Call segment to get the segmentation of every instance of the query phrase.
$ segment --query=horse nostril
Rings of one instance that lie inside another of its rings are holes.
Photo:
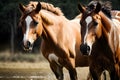
[[[28,40],[27,42],[27,46],[28,48],[32,45],[31,44]]]
[[[83,44],[83,42],[80,46],[80,50],[83,54],[84,55],[88,55],[89,51],[90,51],[90,47],[86,44]]]
[[[87,53],[91,52],[90,51],[90,47],[88,45],[87,47]]]
[[[33,47],[33,43],[32,45],[29,41],[26,41],[23,46],[23,48],[26,52],[27,51],[31,52]]]

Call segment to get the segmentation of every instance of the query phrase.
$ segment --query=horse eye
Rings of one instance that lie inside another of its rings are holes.
[[[81,20],[80,23],[81,24],[82,24]]]
[[[84,22],[80,21],[80,25],[84,25]]]
[[[36,25],[39,23],[37,21],[33,21],[35,26]]]

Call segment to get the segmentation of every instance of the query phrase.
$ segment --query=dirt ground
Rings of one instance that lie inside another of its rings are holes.
[[[49,66],[49,63],[47,61],[43,61],[38,63],[34,63],[22,62],[23,63],[19,62],[6,62],[4,63],[5,62],[0,62],[0,80],[56,80],[55,76],[54,75]],[[82,68],[77,68],[78,78],[78,80],[86,80],[88,73],[88,67],[84,67]],[[65,79],[63,80],[70,80],[68,72],[64,67],[63,71],[64,69],[64,77]]]
[[[4,69],[0,70],[0,80],[56,80],[55,76],[54,75],[50,69],[48,69],[42,68],[44,69],[40,68],[42,69]],[[86,80],[87,74],[87,68],[83,68],[85,69],[77,69],[78,75],[78,79],[81,80]],[[65,80],[71,80],[69,79],[69,75],[67,71],[67,70],[64,69],[64,74]]]
[[[41,55],[41,57],[40,55],[41,60],[37,62],[25,62],[27,61],[19,62],[0,62],[0,80],[56,80],[54,73],[52,72],[49,66],[49,64],[47,60]],[[87,78],[89,71],[89,67],[80,67],[76,68],[77,70],[77,72],[78,80],[87,80]],[[65,68],[63,69],[64,73],[64,80],[70,80],[69,74],[67,70]],[[107,79],[105,80],[110,80],[107,76]],[[104,80],[103,78],[102,80]]]

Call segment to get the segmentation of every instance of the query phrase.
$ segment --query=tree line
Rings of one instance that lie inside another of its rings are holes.
[[[19,3],[21,3],[25,5],[29,3],[30,0],[0,0],[0,51],[5,50],[3,49],[9,48],[13,53],[16,50],[20,51],[19,50],[21,49],[22,37],[23,37],[22,35],[22,31],[20,27],[18,27],[19,19],[21,14],[19,10]],[[37,0],[35,1],[47,2],[52,4],[56,7],[62,8],[61,9],[66,17],[69,19],[72,19],[80,13],[77,6],[79,2],[82,4],[86,5],[92,0]],[[111,1],[111,3],[113,7],[113,9],[118,10],[120,9],[120,0],[108,0],[110,1]],[[39,46],[41,39],[38,39],[38,41],[35,46],[35,51],[39,51]],[[103,0],[103,1],[107,1],[107,0]],[[37,49],[36,47],[37,45]]]

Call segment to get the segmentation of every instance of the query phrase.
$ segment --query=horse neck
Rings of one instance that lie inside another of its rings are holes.
[[[109,19],[104,13],[100,12],[100,14],[103,26],[102,25],[103,34],[101,35],[105,35],[105,37],[113,53],[115,53],[117,47],[116,38],[117,40],[116,34],[116,30],[117,30],[113,22],[111,22],[113,21]]]
[[[93,44],[91,54],[94,58],[94,56],[97,57],[103,56],[108,58],[112,61],[111,64],[113,61],[113,56],[112,58],[113,54],[113,53],[110,46],[109,45],[108,40],[107,42],[106,37],[107,36],[103,35],[98,39],[95,40],[97,41]]]
[[[100,11],[99,14],[101,18],[102,23],[107,33],[108,32],[109,33],[111,29],[112,25],[111,27],[111,22],[112,22],[104,13]]]
[[[45,42],[46,40],[47,43],[51,43],[51,41],[53,45],[53,43],[56,44],[57,42],[57,41],[56,37],[57,39],[56,35],[57,33],[55,32],[59,32],[57,30],[59,29],[55,29],[60,26],[54,26],[55,23],[56,25],[56,21],[55,21],[57,14],[55,17],[53,13],[52,16],[50,12],[48,13],[45,12],[47,11],[42,11],[41,16],[42,14],[41,18],[42,16],[42,21],[43,31],[42,36]]]
[[[50,44],[50,43],[54,44],[52,43],[56,44],[57,43],[56,36],[54,32],[55,31],[51,31],[52,29],[47,27],[50,27],[48,26],[47,25],[43,23],[42,26],[43,24],[43,28],[42,37],[44,41]]]

